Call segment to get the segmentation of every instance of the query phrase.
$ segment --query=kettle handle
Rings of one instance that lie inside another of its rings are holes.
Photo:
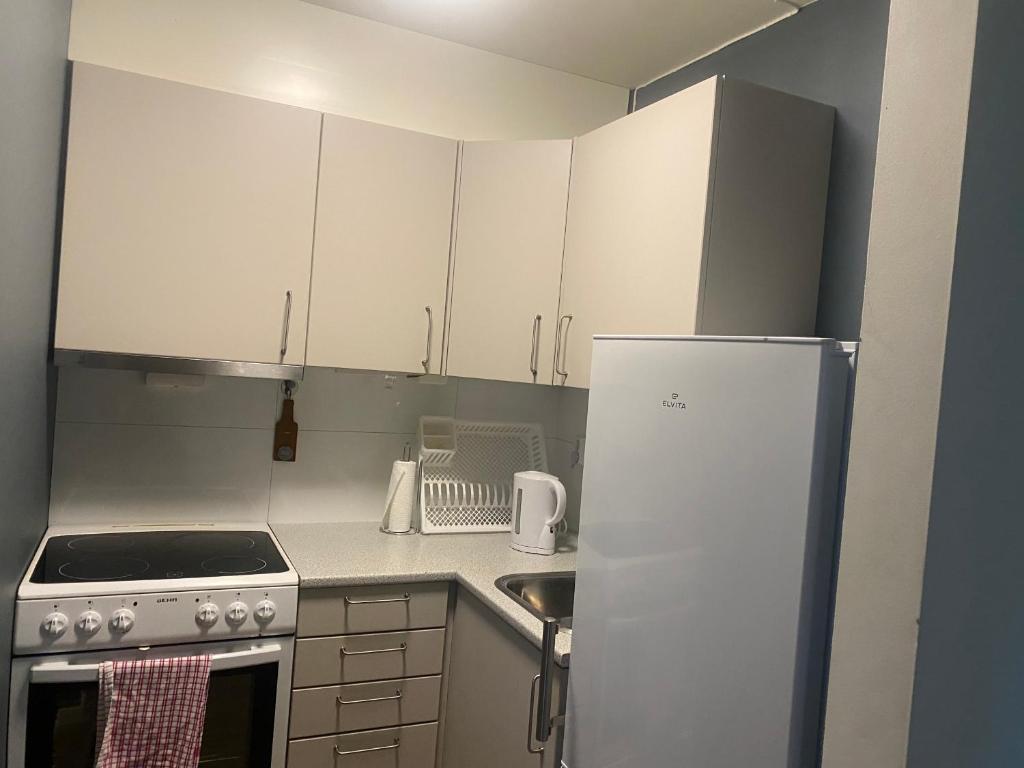
[[[554,526],[561,522],[566,512],[566,491],[564,485],[558,480],[551,477],[548,481],[555,493],[556,499],[556,508],[553,516],[544,523],[546,527]]]

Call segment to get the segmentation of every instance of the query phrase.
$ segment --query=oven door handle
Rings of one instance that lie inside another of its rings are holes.
[[[96,681],[98,677],[99,663],[71,663],[63,662],[46,662],[34,665],[30,669],[31,682],[44,684],[51,683],[85,682]],[[274,662],[282,657],[283,650],[281,645],[276,643],[250,647],[246,650],[211,654],[211,672],[221,671]]]

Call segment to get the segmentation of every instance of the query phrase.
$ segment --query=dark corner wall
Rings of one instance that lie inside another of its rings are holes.
[[[837,111],[816,333],[821,336],[852,340],[859,338],[869,224],[888,21],[889,0],[817,0],[796,15],[637,90],[636,107],[641,108],[714,75],[738,78],[835,106]]]
[[[939,416],[910,737],[908,768],[1005,768],[1024,765],[1024,497],[1021,480],[1024,469],[1024,362],[1017,348],[1024,325],[1024,68],[1019,41],[1024,30],[1024,4],[1013,0],[980,0],[973,74]]]
[[[0,426],[0,632],[0,764],[5,763],[10,652],[15,589],[47,522],[53,381],[47,362],[51,322],[51,298],[55,251],[62,141],[64,123],[70,0],[0,0]]]

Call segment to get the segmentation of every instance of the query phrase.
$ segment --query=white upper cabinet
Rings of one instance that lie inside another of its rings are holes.
[[[545,141],[469,142],[463,146],[446,372],[450,375],[511,381],[551,383],[572,142],[568,140]]]
[[[303,364],[321,114],[316,112],[76,62],[73,73],[55,347],[65,349],[276,364]]]
[[[457,141],[326,114],[323,128],[307,356],[307,365],[419,373],[440,371],[457,153]]]
[[[594,334],[630,334],[813,335],[814,329],[832,133],[832,108],[738,81],[712,78],[578,138],[574,148],[565,245],[555,383],[588,387],[592,340]]]

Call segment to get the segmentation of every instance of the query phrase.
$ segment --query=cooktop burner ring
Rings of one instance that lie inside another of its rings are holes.
[[[104,534],[100,535],[85,535],[79,536],[67,542],[67,549],[86,554],[102,554],[122,552],[131,549],[135,546],[135,539],[129,534]]]
[[[267,568],[268,564],[266,560],[260,557],[243,555],[224,556],[218,555],[202,561],[201,568],[206,572],[217,575],[244,575],[258,573]]]
[[[139,558],[131,557],[103,557],[92,555],[63,563],[58,569],[59,574],[66,578],[76,581],[92,582],[97,581],[117,581],[136,578],[150,570],[150,563]]]
[[[175,548],[186,551],[203,552],[212,557],[218,555],[229,556],[248,552],[256,548],[256,543],[253,537],[246,532],[226,531],[201,531],[197,532],[185,532],[173,540],[172,544]]]

